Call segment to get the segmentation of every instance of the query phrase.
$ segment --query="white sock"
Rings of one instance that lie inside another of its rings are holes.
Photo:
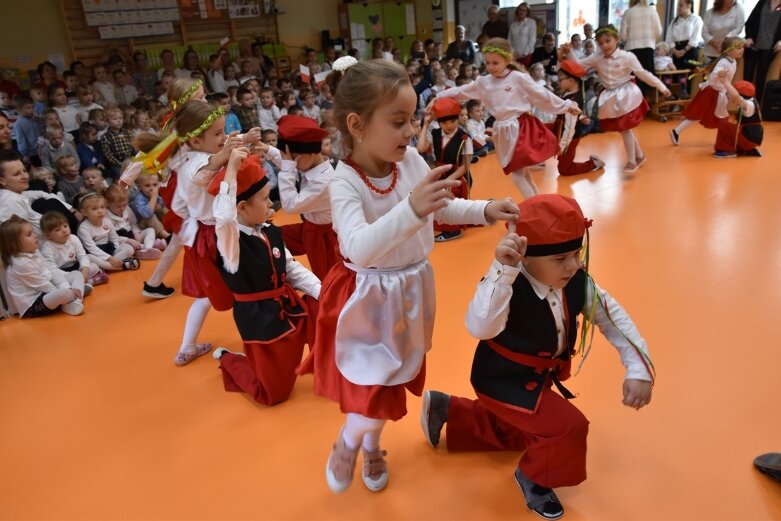
[[[356,413],[348,413],[342,433],[343,438],[347,447],[354,449],[360,446],[364,443],[364,436],[370,432],[376,433],[375,442],[378,447],[379,437],[386,420],[382,420],[370,418],[364,416]]]
[[[528,198],[538,194],[539,192],[528,168],[524,168],[520,170],[512,172],[511,176],[513,182],[518,188],[524,199],[528,199]]]
[[[199,298],[194,300],[188,312],[185,325],[182,343],[180,347],[179,351],[183,353],[194,353],[196,350],[196,341],[206,317],[211,307],[210,302],[208,298]]]
[[[683,119],[675,129],[676,133],[680,136],[685,129],[696,123],[696,121],[687,119]]]
[[[164,277],[173,265],[182,249],[183,245],[178,235],[179,234],[173,234],[169,244],[163,253],[147,283],[149,286],[156,287],[160,285]]]

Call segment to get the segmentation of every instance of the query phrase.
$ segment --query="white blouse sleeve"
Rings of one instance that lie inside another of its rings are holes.
[[[321,288],[321,281],[309,270],[296,260],[287,249],[285,249],[286,259],[286,268],[287,282],[294,288],[318,300]]]
[[[487,273],[479,283],[474,296],[470,302],[465,322],[468,330],[473,337],[480,339],[490,339],[495,337],[504,330],[509,314],[509,303],[513,293],[512,285],[521,271],[518,267],[502,265],[494,258]]]
[[[624,55],[626,64],[639,79],[661,91],[666,88],[662,81],[656,76],[643,68],[635,54],[626,51]]]
[[[512,73],[512,81],[527,95],[532,106],[540,109],[545,112],[560,114],[566,112],[574,103],[570,101],[565,101],[557,96],[540,84],[536,83],[529,75],[520,73]]]
[[[240,251],[239,239],[240,233],[237,219],[236,200],[237,184],[235,180],[230,183],[220,182],[220,191],[213,203],[213,213],[216,221],[215,228],[217,239],[217,249],[223,260],[223,267],[229,273],[234,274],[238,271]]]

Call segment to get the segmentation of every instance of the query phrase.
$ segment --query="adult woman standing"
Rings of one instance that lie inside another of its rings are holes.
[[[465,38],[466,30],[464,26],[458,25],[455,31],[456,40],[448,45],[446,52],[446,60],[456,59],[460,59],[462,62],[471,64],[474,62],[475,54],[475,45],[472,41]]]
[[[490,39],[495,37],[504,38],[506,39],[508,34],[508,23],[500,17],[500,8],[496,5],[491,5],[487,11],[488,20],[483,24],[481,33]]]
[[[10,122],[6,114],[2,111],[0,111],[0,151],[9,151],[14,149],[11,132],[11,127]]]
[[[747,46],[744,58],[744,79],[753,82],[756,88],[756,98],[762,103],[768,71],[776,53],[781,52],[781,0],[760,0],[751,13],[746,23],[746,32]]]
[[[528,67],[531,61],[531,57],[535,47],[537,36],[537,30],[536,21],[530,17],[530,9],[528,3],[524,2],[516,7],[514,20],[510,26],[508,39],[512,47],[516,60]]]
[[[662,33],[661,23],[655,8],[648,5],[647,0],[630,0],[630,7],[624,14],[621,25],[620,38],[624,44],[624,49],[636,55],[643,68],[651,73],[655,73],[654,60],[654,48]],[[644,95],[652,88],[638,79],[638,84]]]
[[[699,16],[693,13],[693,0],[678,0],[677,7],[677,16],[669,25],[667,30],[666,41],[672,50],[673,63],[677,69],[693,69],[698,61],[698,49],[704,43],[701,37],[703,22]],[[683,97],[688,97],[687,95],[690,90],[688,80],[686,86],[687,93],[681,93]]]
[[[743,31],[745,21],[745,17],[743,9],[735,0],[715,0],[713,7],[706,12],[703,21],[702,37],[704,41],[704,54],[708,62],[712,61],[720,56],[722,43],[725,37],[735,37],[740,36]]]
[[[51,84],[56,84],[64,88],[66,87],[65,83],[58,78],[57,74],[57,70],[54,64],[49,61],[44,61],[37,66],[37,72],[40,77],[40,81],[35,86],[40,88],[47,92]]]

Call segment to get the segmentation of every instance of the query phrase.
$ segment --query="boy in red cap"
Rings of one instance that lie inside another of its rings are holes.
[[[469,135],[458,123],[458,119],[461,114],[461,107],[458,101],[452,98],[437,98],[433,104],[430,111],[426,111],[423,126],[417,146],[418,152],[422,154],[429,152],[434,154],[436,166],[449,165],[453,166],[449,171],[442,175],[442,179],[460,180],[461,185],[452,191],[457,198],[469,199],[469,190],[472,182],[468,167],[473,154],[473,144]],[[452,225],[435,222],[434,230],[441,233],[435,237],[435,241],[443,242],[460,238],[465,228],[463,225]],[[437,121],[439,128],[429,129],[433,116]]]
[[[577,175],[603,169],[605,164],[598,156],[590,155],[588,161],[578,163],[574,161],[579,141],[586,133],[590,120],[587,114],[583,113],[577,115],[570,113],[558,115],[553,132],[559,137],[558,173],[564,176]],[[584,81],[588,72],[577,62],[570,60],[565,60],[559,63],[559,86],[561,99],[574,101],[582,111],[585,105],[585,94]]]
[[[278,121],[278,148],[270,147],[266,157],[281,169],[278,175],[278,186],[282,208],[289,214],[301,214],[302,224],[282,226],[285,242],[295,246],[292,252],[306,254],[313,273],[322,280],[332,265],[339,261],[338,241],[332,225],[329,189],[334,170],[329,161],[321,153],[323,139],[330,137],[327,130],[320,128],[315,121],[307,117],[286,115]],[[299,174],[301,179],[299,187],[297,181]]]
[[[220,347],[212,355],[220,361],[225,391],[247,392],[259,403],[273,405],[286,400],[292,391],[296,378],[295,370],[301,361],[304,345],[313,341],[314,323],[309,320],[302,300],[295,288],[315,298],[319,298],[321,284],[317,277],[292,258],[285,247],[280,229],[266,222],[273,214],[268,180],[257,156],[249,156],[246,147],[233,149],[227,168],[219,173],[209,185],[209,193],[216,196],[214,203],[219,268],[222,277],[234,296],[233,311],[234,319],[244,344],[244,353],[235,353]]]
[[[589,420],[568,400],[574,397],[560,382],[570,376],[571,359],[575,353],[579,314],[583,313],[585,325],[580,349],[584,348],[588,325],[593,322],[616,348],[627,371],[624,386],[624,404],[638,409],[650,403],[654,373],[645,342],[622,307],[594,283],[581,263],[581,251],[586,230],[589,224],[575,200],[558,194],[532,196],[519,204],[520,214],[516,232],[511,226],[496,248],[495,257],[487,274],[480,283],[468,311],[466,322],[471,334],[480,339],[473,361],[471,381],[478,398],[474,400],[447,395],[437,391],[426,391],[420,421],[431,446],[438,446],[442,426],[447,422],[447,448],[452,451],[499,450],[525,450],[514,475],[531,510],[547,519],[557,519],[563,515],[563,508],[552,488],[577,485],[586,478],[586,441]],[[554,384],[561,394],[551,390]]]
[[[763,126],[759,107],[755,97],[755,88],[753,84],[747,81],[738,81],[732,86],[727,86],[727,92],[732,102],[738,105],[738,109],[735,123],[728,118],[719,121],[714,155],[721,158],[739,155],[761,157],[761,153],[758,149],[763,140]]]

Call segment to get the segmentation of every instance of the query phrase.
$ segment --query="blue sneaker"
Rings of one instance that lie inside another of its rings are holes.
[[[723,151],[716,151],[713,155],[714,158],[733,158],[737,157],[737,154],[733,152]]]

